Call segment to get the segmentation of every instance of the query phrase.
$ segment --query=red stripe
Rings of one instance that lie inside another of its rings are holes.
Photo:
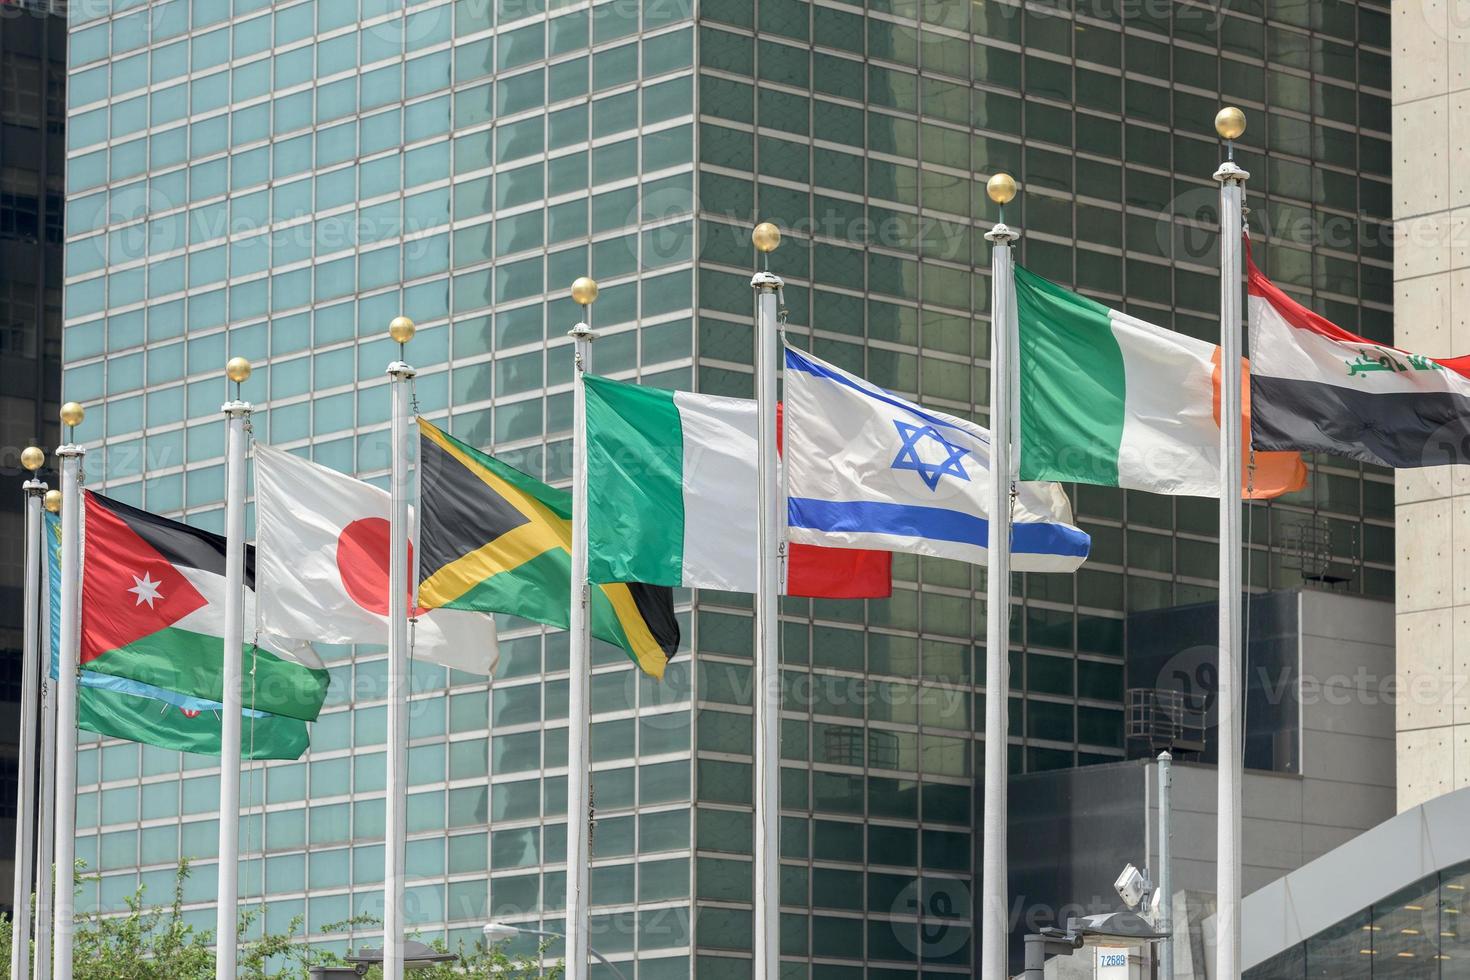
[[[1254,263],[1247,244],[1246,255],[1249,295],[1265,299],[1289,326],[1311,332],[1339,342],[1372,346],[1395,350],[1401,349],[1372,341],[1349,332],[1293,300],[1265,276]],[[1463,377],[1470,378],[1470,355],[1448,358],[1428,358]]]
[[[787,592],[790,596],[843,599],[888,598],[892,593],[892,553],[885,551],[831,548],[799,543],[789,543]],[[784,403],[777,402],[777,429],[778,451],[782,450]]]

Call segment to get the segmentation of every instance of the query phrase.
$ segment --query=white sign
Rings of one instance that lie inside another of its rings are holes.
[[[1124,947],[1100,947],[1095,947],[1095,980],[1132,980],[1136,976],[1132,954],[1135,949]]]

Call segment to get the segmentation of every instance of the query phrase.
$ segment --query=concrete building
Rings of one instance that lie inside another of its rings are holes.
[[[411,349],[421,410],[460,436],[552,482],[568,475],[570,280],[589,271],[601,281],[595,369],[655,385],[745,396],[752,392],[748,230],[759,217],[781,223],[788,239],[776,256],[795,342],[923,403],[984,420],[988,340],[984,178],[1003,168],[1019,176],[1023,264],[1155,323],[1210,338],[1218,296],[1212,212],[1220,151],[1209,123],[1222,100],[1242,105],[1253,121],[1241,148],[1261,259],[1277,283],[1349,328],[1389,336],[1387,5],[1371,1],[1223,9],[1190,3],[1071,10],[1003,2],[790,0],[539,2],[339,0],[114,2],[77,5],[71,20],[65,393],[87,404],[88,486],[210,528],[221,523],[223,362],[234,354],[254,360],[255,436],[372,480],[385,474],[387,321],[406,312],[421,326]],[[783,726],[784,978],[910,980],[970,972],[982,674],[983,572],[953,563],[898,560],[892,600],[788,602],[784,639],[792,693]],[[596,944],[646,980],[750,976],[750,597],[680,595],[688,642],[662,687],[638,679],[617,652],[601,650],[596,671]],[[473,938],[489,916],[557,927],[564,888],[566,636],[507,620],[496,682],[421,668],[412,719],[411,923],[428,937]],[[1013,615],[1011,768],[1022,773],[1125,760],[1124,692],[1161,684],[1128,674],[1129,615],[1214,598],[1214,503],[1078,487],[1071,493],[1095,556],[1077,576],[1025,575]],[[379,903],[383,796],[382,649],[333,650],[335,694],[301,763],[249,767],[241,878],[274,929],[303,914],[305,939],[339,947],[373,937],[326,928]],[[140,884],[159,894],[181,856],[197,859],[186,897],[191,917],[210,924],[218,773],[210,761],[111,741],[83,746],[78,853],[102,872],[84,904],[113,909]],[[1250,510],[1252,591],[1332,580],[1358,596],[1393,594],[1391,475],[1373,468],[1317,459],[1308,491]]]
[[[28,444],[55,447],[61,375],[61,299],[65,141],[66,23],[59,4],[43,0],[16,0],[0,4],[0,471],[8,491],[0,494],[0,906],[8,908],[11,896],[22,664],[22,594],[24,559],[24,523],[19,454]]]
[[[1265,697],[1247,709],[1247,740],[1270,736],[1294,749],[1267,758],[1271,765],[1247,769],[1243,786],[1243,886],[1248,896],[1388,820],[1395,812],[1394,704],[1384,691],[1394,671],[1393,621],[1387,602],[1303,589],[1269,596],[1253,621],[1247,671],[1283,711],[1264,712]],[[1023,903],[1012,944],[1018,956],[1021,936],[1046,925],[1064,925],[1068,915],[1092,914],[1121,908],[1112,884],[1126,863],[1149,869],[1159,880],[1158,765],[1149,758],[1129,762],[1018,776],[1011,779],[1011,893]],[[1206,922],[1215,907],[1217,769],[1212,764],[1176,760],[1173,767],[1173,915],[1181,930],[1176,949],[1177,976],[1202,978],[1213,951],[1213,932]],[[1085,963],[1056,964],[1061,976]]]
[[[1470,196],[1470,180],[1462,166],[1468,148],[1457,120],[1470,95],[1464,64],[1470,55],[1470,33],[1456,11],[1434,4],[1402,4],[1393,9],[1394,218],[1398,233],[1395,248],[1395,345],[1445,357],[1470,348],[1465,310],[1470,309],[1470,248],[1466,206]],[[1470,570],[1462,537],[1470,511],[1470,488],[1463,463],[1470,462],[1468,448],[1455,439],[1444,450],[1463,464],[1399,471],[1396,490],[1399,652],[1406,695],[1399,710],[1399,806],[1404,809],[1470,784]]]

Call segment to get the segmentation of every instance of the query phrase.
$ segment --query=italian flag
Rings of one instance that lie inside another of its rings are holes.
[[[1018,336],[1018,417],[1021,481],[1068,481],[1143,490],[1156,493],[1218,497],[1220,492],[1220,347],[1158,326],[1076,294],[1018,266],[1014,277]],[[1306,484],[1306,469],[1298,453],[1256,453],[1254,466],[1243,469],[1242,496],[1264,499],[1301,489]],[[1242,457],[1249,461],[1249,373],[1243,377],[1245,416]]]
[[[87,491],[83,501],[80,726],[105,734],[192,752],[218,754],[222,705],[223,603],[225,591],[224,538]],[[253,622],[253,556],[247,548],[245,676],[251,681],[245,692],[245,753],[262,758],[296,758],[307,748],[306,723],[316,719],[325,698],[330,678],[309,647],[268,649],[250,644],[249,623]]]
[[[589,496],[589,580],[599,583],[628,582],[752,593],[756,591],[758,525],[757,496],[757,407],[753,400],[658,389],[589,376],[585,378],[587,408],[586,435]],[[794,545],[789,550],[787,594],[814,597],[857,598],[889,596],[891,589],[891,557],[887,552]]]

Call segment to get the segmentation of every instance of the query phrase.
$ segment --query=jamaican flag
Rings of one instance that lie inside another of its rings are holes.
[[[561,629],[569,625],[570,594],[571,496],[568,491],[555,489],[486,454],[479,452],[420,418],[419,477],[419,606],[506,613]],[[591,616],[591,634],[621,647],[649,675],[660,679],[681,638],[669,588],[630,583],[594,586]]]

